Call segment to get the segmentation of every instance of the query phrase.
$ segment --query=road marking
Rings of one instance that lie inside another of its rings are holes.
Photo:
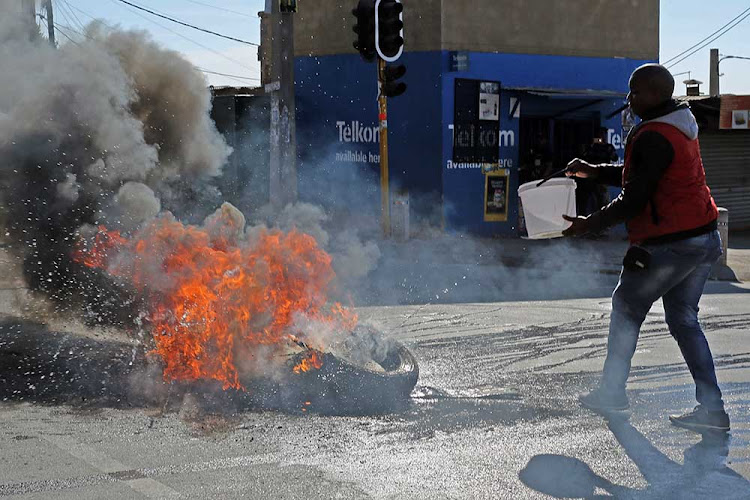
[[[179,498],[181,495],[170,487],[151,478],[143,478],[124,481],[131,488],[149,498]]]
[[[150,478],[161,476],[172,476],[181,474],[223,470],[235,468],[245,468],[256,465],[275,463],[270,456],[266,455],[246,456],[216,459],[211,461],[164,466],[156,468],[148,468],[116,471],[111,473],[101,474],[67,479],[47,480],[5,484],[0,484],[0,496],[6,496],[74,489],[109,482],[122,482],[128,485],[136,491],[152,498],[175,498],[176,491]],[[159,494],[161,490],[154,488],[154,483],[170,490]],[[53,445],[60,447],[58,443],[48,439]],[[78,444],[79,452],[82,446]]]
[[[48,436],[39,436],[65,452],[81,460],[112,478],[149,498],[177,498],[181,496],[177,491],[164,484],[140,474],[128,479],[126,473],[133,471],[118,461],[79,442],[68,436]]]

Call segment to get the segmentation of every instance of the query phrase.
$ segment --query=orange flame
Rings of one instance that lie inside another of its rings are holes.
[[[320,369],[323,365],[323,360],[316,351],[309,351],[305,356],[297,365],[293,367],[293,371],[295,374],[299,374],[308,372],[314,369]]]
[[[108,260],[110,253],[114,254],[128,241],[117,231],[108,231],[105,226],[100,225],[92,243],[90,245],[85,239],[80,239],[76,244],[73,254],[73,259],[91,268],[103,268]]]
[[[328,293],[335,276],[329,255],[319,248],[314,238],[294,230],[288,233],[264,229],[251,243],[241,245],[226,238],[212,238],[208,232],[198,227],[184,225],[172,218],[163,217],[150,224],[130,241],[101,227],[92,249],[77,249],[74,258],[92,267],[105,267],[117,248],[132,258],[120,258],[110,273],[130,278],[136,288],[152,297],[150,316],[155,344],[154,353],[159,355],[165,364],[164,375],[166,380],[194,381],[200,379],[213,379],[221,382],[224,388],[243,389],[236,363],[238,355],[250,355],[261,345],[281,350],[286,346],[297,315],[330,324],[343,331],[352,330],[357,324],[357,314],[340,304],[328,304]],[[313,350],[293,370],[296,374],[322,367],[322,358]]]

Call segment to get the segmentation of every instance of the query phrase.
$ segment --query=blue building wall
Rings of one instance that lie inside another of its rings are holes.
[[[469,70],[462,72],[450,72],[450,52],[406,52],[400,61],[408,67],[404,80],[410,87],[403,96],[389,100],[389,134],[391,190],[406,189],[410,195],[413,221],[425,221],[433,225],[442,223],[446,229],[487,235],[516,234],[520,120],[509,116],[511,98],[521,99],[521,116],[548,116],[602,98],[601,102],[586,106],[585,113],[598,113],[603,117],[623,104],[623,97],[577,96],[545,97],[517,89],[583,90],[626,93],[628,77],[636,67],[648,61],[637,60],[507,54],[469,53]],[[319,57],[299,57],[296,61],[298,147],[301,159],[299,170],[300,199],[340,210],[357,210],[379,217],[379,162],[377,136],[377,89],[375,65],[363,62],[358,55],[335,55]],[[501,81],[501,130],[506,131],[500,150],[501,167],[507,167],[511,179],[508,222],[484,222],[484,173],[478,165],[453,165],[452,130],[454,111],[454,87],[456,78]],[[611,131],[613,141],[617,147],[621,131],[620,120],[618,116],[603,122]]]
[[[376,65],[366,63],[357,55],[335,55],[320,57],[297,58],[296,65],[298,148],[300,156],[299,175],[299,199],[338,209],[355,209],[380,217],[379,145],[372,132],[378,128],[377,83]],[[405,189],[409,191],[414,216],[433,219],[431,223],[439,223],[440,204],[442,193],[440,134],[442,119],[440,111],[440,53],[406,53],[402,60],[409,70],[404,79],[410,89],[401,97],[389,100],[389,137],[391,190]]]

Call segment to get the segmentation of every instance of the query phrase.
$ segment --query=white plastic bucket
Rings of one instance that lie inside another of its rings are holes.
[[[570,227],[571,223],[564,220],[562,214],[576,216],[575,180],[567,178],[554,178],[538,187],[539,180],[523,184],[519,187],[518,192],[521,199],[529,239],[544,239],[562,237],[562,231]]]

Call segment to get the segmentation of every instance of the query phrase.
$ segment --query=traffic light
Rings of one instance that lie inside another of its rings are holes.
[[[381,58],[388,62],[393,62],[398,59],[403,51],[404,42],[403,35],[403,6],[400,0],[376,0],[376,48]]]
[[[354,43],[354,47],[360,54],[365,61],[372,62],[376,59],[377,54],[375,44],[375,0],[360,0],[357,6],[352,12],[356,18],[356,23],[352,30],[357,34],[357,38]]]
[[[280,0],[280,6],[279,11],[282,13],[295,13],[298,11],[297,0]]]
[[[399,65],[395,66],[387,66],[384,68],[382,92],[386,97],[396,97],[401,95],[407,90],[407,85],[403,82],[398,82],[397,80],[403,77],[406,73],[406,67],[403,65]]]

